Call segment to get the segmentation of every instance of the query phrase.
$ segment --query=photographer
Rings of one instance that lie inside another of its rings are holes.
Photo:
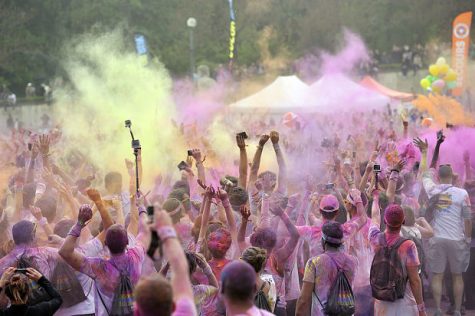
[[[7,310],[0,311],[0,315],[20,315],[25,316],[52,315],[58,310],[62,303],[62,298],[47,279],[39,272],[33,268],[29,268],[21,270],[11,267],[4,272],[0,281],[0,290],[9,298],[11,305]],[[31,281],[35,282],[47,292],[50,297],[49,300],[40,302],[34,305],[28,305],[27,303],[31,288]]]

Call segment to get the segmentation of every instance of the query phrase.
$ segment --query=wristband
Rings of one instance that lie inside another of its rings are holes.
[[[257,149],[263,150],[263,146],[259,145],[258,144]]]
[[[146,208],[142,206],[138,206],[138,210],[139,216],[143,213],[147,213],[145,209]]]
[[[163,226],[157,230],[157,232],[162,242],[164,242],[168,239],[173,238],[177,238],[176,232],[174,228],[171,226]]]
[[[423,303],[419,304],[418,303],[417,308],[419,312],[424,312],[426,311],[425,306],[425,304]]]
[[[390,181],[397,181],[399,177],[399,171],[395,170],[392,170],[389,178]]]
[[[42,217],[39,221],[38,219],[38,224],[43,227],[44,226],[48,224],[47,219],[44,217]]]
[[[399,175],[400,171],[397,169],[391,169],[391,173],[394,172],[398,173]]]
[[[79,238],[81,231],[84,226],[77,222],[71,229],[68,234],[69,235],[73,236],[77,238]]]
[[[276,150],[280,150],[280,148],[279,143],[273,143],[273,148]]]

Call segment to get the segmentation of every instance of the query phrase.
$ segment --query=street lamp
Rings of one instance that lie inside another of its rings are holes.
[[[187,27],[189,28],[190,46],[190,72],[192,80],[194,80],[195,65],[194,48],[194,44],[193,31],[197,24],[196,18],[190,17],[187,20]]]

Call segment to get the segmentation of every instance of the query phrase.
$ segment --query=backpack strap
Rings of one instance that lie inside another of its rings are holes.
[[[106,312],[108,316],[109,315],[110,316],[110,313],[105,303],[98,287],[97,286],[95,278],[93,280],[95,288],[96,288],[96,291]]]

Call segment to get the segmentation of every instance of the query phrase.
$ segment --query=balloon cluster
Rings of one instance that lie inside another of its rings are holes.
[[[432,92],[439,94],[445,89],[452,89],[456,87],[457,73],[448,65],[444,57],[438,57],[436,64],[430,65],[428,70],[430,74],[421,80],[420,84],[423,89],[427,91]]]

